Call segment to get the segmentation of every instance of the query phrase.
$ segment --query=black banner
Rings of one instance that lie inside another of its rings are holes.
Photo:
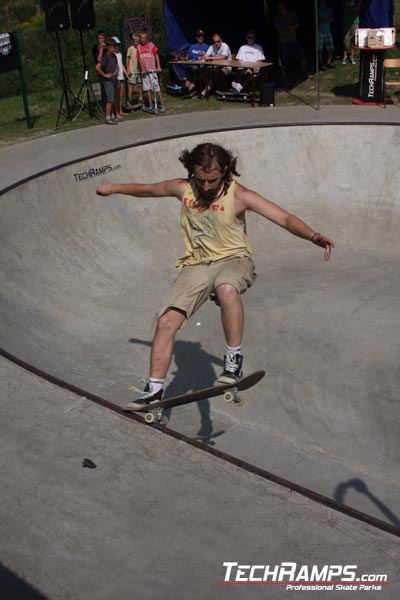
[[[17,46],[15,38],[15,34],[11,33],[0,33],[0,73],[12,71],[20,68],[20,65],[17,50]]]

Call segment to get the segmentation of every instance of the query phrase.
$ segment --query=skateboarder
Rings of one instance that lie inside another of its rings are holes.
[[[175,263],[180,272],[165,297],[159,313],[151,351],[150,380],[140,398],[128,404],[128,408],[139,409],[162,398],[164,382],[172,358],[175,338],[178,329],[210,298],[220,307],[222,323],[227,346],[224,358],[224,369],[217,382],[224,383],[236,382],[241,376],[243,364],[241,348],[244,320],[244,311],[241,296],[255,281],[255,268],[250,244],[246,232],[245,211],[252,211],[264,217],[295,235],[323,248],[325,260],[329,260],[334,244],[332,240],[315,231],[294,215],[237,182],[234,178],[240,176],[236,169],[237,158],[221,146],[210,143],[197,145],[192,151],[184,150],[179,158],[188,172],[188,178],[172,179],[149,184],[131,183],[102,183],[97,188],[98,195],[124,194],[136,197],[176,197],[181,203],[181,229],[185,246],[185,255]]]

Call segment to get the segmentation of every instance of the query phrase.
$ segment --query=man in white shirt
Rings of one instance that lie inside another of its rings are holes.
[[[207,51],[204,59],[207,61],[213,62],[221,60],[231,60],[232,56],[231,51],[229,47],[226,43],[222,41],[221,34],[215,33],[212,38],[212,44]],[[232,68],[230,67],[223,67],[221,70],[225,76],[231,72]],[[208,91],[212,90],[210,84],[208,87]],[[204,94],[207,90],[202,93]]]
[[[256,34],[254,30],[249,30],[246,35],[246,39],[247,43],[241,46],[237,54],[236,59],[246,62],[253,62],[264,61],[265,57],[263,49],[260,45],[255,42],[256,38]],[[232,83],[232,90],[236,93],[240,93],[248,84],[253,76],[252,69],[238,69],[235,75],[235,79]],[[257,69],[254,74],[259,73],[259,69]]]
[[[212,45],[208,49],[205,56],[205,60],[231,60],[232,56],[228,44],[224,43],[220,35],[217,33],[212,36]]]

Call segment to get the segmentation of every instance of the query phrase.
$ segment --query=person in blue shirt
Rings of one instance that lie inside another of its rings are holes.
[[[203,29],[197,29],[195,33],[196,42],[190,45],[188,51],[188,59],[195,61],[203,60],[209,46],[205,41],[205,33]],[[196,90],[196,87],[200,85],[199,76],[201,79],[201,83],[205,83],[205,76],[201,68],[194,66],[188,66],[186,70],[186,77],[185,81],[186,93],[189,95]]]

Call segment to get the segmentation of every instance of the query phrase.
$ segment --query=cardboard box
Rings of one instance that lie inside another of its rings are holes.
[[[356,32],[355,45],[361,48],[374,47],[387,47],[395,45],[396,37],[396,29],[393,27],[389,28],[372,29],[368,28],[358,28]],[[368,38],[371,32],[378,32],[378,31],[383,33],[383,45],[379,46],[376,43],[372,46],[369,45]]]
[[[370,29],[368,33],[367,44],[369,48],[384,48],[385,44],[385,36],[384,32],[380,29]]]

